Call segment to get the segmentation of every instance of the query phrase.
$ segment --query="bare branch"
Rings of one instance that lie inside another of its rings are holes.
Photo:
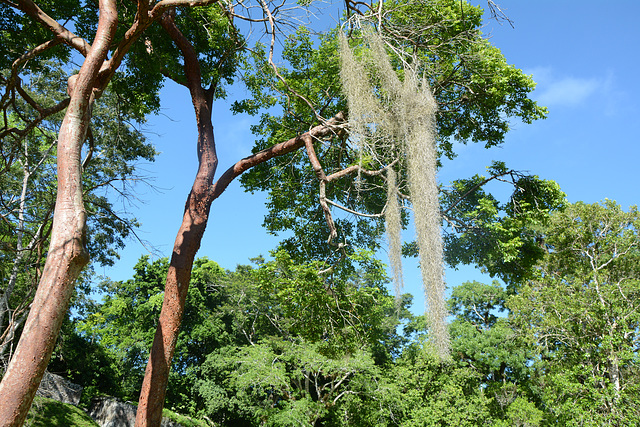
[[[513,22],[505,13],[499,5],[492,0],[486,0],[492,17],[499,23],[502,21],[506,21],[512,28],[515,28]]]
[[[264,13],[267,17],[267,21],[269,24],[268,32],[270,36],[270,46],[269,50],[268,61],[275,75],[282,83],[286,87],[288,91],[301,100],[309,107],[318,121],[325,124],[326,120],[319,115],[313,104],[305,97],[293,89],[279,72],[278,68],[273,59],[276,36],[276,20],[272,12],[269,8],[265,0],[260,0]]]
[[[368,214],[356,211],[348,208],[333,201],[329,199],[326,199],[326,203],[330,204],[344,211],[352,214],[358,216],[369,218],[380,218],[384,216],[384,213],[372,214]]]

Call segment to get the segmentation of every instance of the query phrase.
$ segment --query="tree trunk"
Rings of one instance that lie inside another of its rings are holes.
[[[205,231],[212,199],[209,195],[209,189],[213,182],[218,162],[215,146],[212,119],[212,109],[213,91],[203,90],[201,82],[201,73],[195,50],[174,24],[172,12],[167,12],[160,22],[172,38],[183,54],[185,63],[184,69],[195,112],[198,131],[197,149],[199,166],[191,191],[188,196],[182,222],[175,241],[166,281],[163,304],[147,366],[139,400],[135,426],[160,426],[169,372],[185,307],[193,262]]]
[[[136,419],[136,426],[160,426],[169,373],[181,322],[185,307],[193,262],[200,246],[207,222],[211,202],[208,198],[208,190],[214,175],[217,163],[214,150],[205,150],[193,187],[188,197],[182,223],[175,242],[166,281],[164,299],[141,391]],[[206,144],[213,148],[213,126],[203,135],[199,135],[199,145]]]
[[[0,410],[0,426],[22,426],[50,358],[73,292],[75,280],[89,260],[85,247],[86,217],[82,196],[81,150],[89,123],[91,106],[93,102],[93,89],[101,65],[106,57],[117,23],[117,14],[114,0],[101,0],[99,24],[94,43],[78,74],[69,78],[69,90],[71,100],[59,132],[57,159],[58,187],[50,247],[39,285],[15,353],[0,384],[0,395],[2,399]]]
[[[614,397],[612,401],[612,407],[611,409],[612,413],[616,413],[620,401],[621,389],[621,376],[620,371],[619,360],[616,354],[612,354],[610,361],[610,372],[611,380],[613,384],[614,388]]]
[[[173,20],[174,12],[170,10],[163,15],[160,23],[179,48],[184,58],[184,70],[195,111],[198,133],[197,149],[199,166],[192,189],[187,199],[182,223],[175,241],[166,281],[163,303],[139,399],[135,427],[159,427],[162,419],[162,413],[172,358],[176,345],[180,326],[186,303],[192,266],[207,224],[211,204],[227,187],[231,181],[251,167],[303,147],[307,139],[324,136],[333,132],[333,125],[344,121],[343,115],[339,114],[325,124],[315,127],[307,133],[254,154],[239,161],[225,172],[214,185],[213,181],[218,163],[211,117],[214,88],[202,89],[201,72],[196,52],[193,47],[176,26]]]

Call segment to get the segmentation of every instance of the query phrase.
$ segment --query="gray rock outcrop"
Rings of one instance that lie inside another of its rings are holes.
[[[100,397],[92,399],[88,414],[102,427],[133,427],[135,422],[137,407],[131,404],[112,397]],[[181,425],[165,417],[164,417],[161,424],[162,427],[182,427]]]
[[[83,387],[68,380],[58,375],[45,371],[45,372],[36,395],[57,400],[68,404],[72,404],[77,406],[80,401]]]
[[[134,427],[136,415],[137,407],[131,404],[109,396],[93,398],[87,413],[102,427]],[[58,375],[45,371],[44,375],[37,393],[38,396],[54,399],[67,404],[78,405],[83,389],[83,387],[68,380]],[[183,427],[182,425],[164,417],[160,427]]]

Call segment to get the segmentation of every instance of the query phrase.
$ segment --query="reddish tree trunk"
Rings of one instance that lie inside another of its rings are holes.
[[[59,133],[57,157],[58,188],[51,240],[47,259],[31,309],[15,353],[0,384],[0,394],[2,401],[0,408],[0,426],[22,426],[49,360],[73,291],[75,280],[89,260],[85,247],[86,217],[82,196],[81,148],[84,141],[90,117],[90,111],[93,100],[93,88],[100,68],[107,54],[109,44],[115,32],[117,17],[114,0],[101,0],[99,25],[93,45],[78,75],[69,78],[69,89],[71,100]]]
[[[333,130],[333,125],[343,121],[343,115],[339,114],[325,125],[318,126],[301,136],[274,146],[241,160],[227,170],[214,185],[213,182],[218,162],[211,119],[213,92],[202,88],[200,68],[194,48],[176,26],[173,20],[173,13],[169,10],[161,20],[162,25],[181,51],[184,58],[184,70],[195,111],[198,130],[198,140],[197,147],[199,166],[193,186],[187,200],[182,223],[175,241],[166,282],[163,303],[141,390],[136,418],[136,427],[159,427],[162,419],[162,412],[171,364],[186,303],[192,266],[207,224],[211,204],[227,187],[231,181],[249,168],[273,158],[293,151],[305,145],[305,141],[330,134]]]
[[[181,322],[184,311],[193,262],[200,246],[208,218],[211,202],[208,194],[214,178],[218,162],[216,153],[212,120],[211,122],[213,92],[204,90],[201,83],[201,73],[196,53],[191,45],[175,26],[172,12],[167,12],[160,22],[182,52],[185,62],[184,69],[195,112],[198,131],[197,149],[199,166],[191,191],[187,199],[182,223],[176,238],[167,276],[163,303],[140,395],[136,418],[136,426],[160,426],[169,373]]]
[[[211,202],[207,200],[208,190],[214,175],[217,162],[214,150],[208,149],[204,151],[196,179],[188,197],[182,223],[175,242],[165,286],[164,299],[140,395],[136,420],[136,426],[160,426],[169,373],[186,301],[193,262],[200,245],[207,222]],[[213,126],[205,130],[205,135],[199,135],[199,145],[207,144],[209,148],[213,148]]]

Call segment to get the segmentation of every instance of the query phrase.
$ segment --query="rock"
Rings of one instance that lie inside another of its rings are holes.
[[[136,408],[135,406],[110,397],[100,397],[92,399],[88,413],[101,427],[122,427],[135,426]]]
[[[44,375],[37,393],[38,396],[46,397],[77,406],[80,401],[83,387],[68,380],[58,375],[45,371]]]
[[[135,422],[137,407],[129,403],[120,400],[116,398],[105,396],[107,397],[99,397],[92,399],[88,413],[101,427],[133,427]],[[181,425],[165,417],[164,417],[161,424],[162,427],[182,427]]]

